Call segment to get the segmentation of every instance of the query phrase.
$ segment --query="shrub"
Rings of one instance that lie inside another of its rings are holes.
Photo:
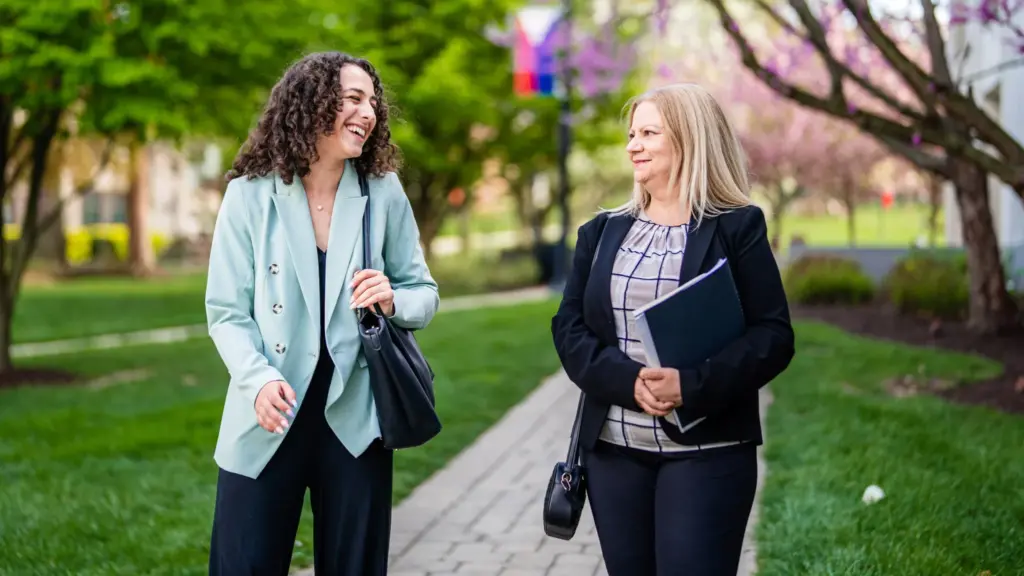
[[[900,312],[928,316],[946,318],[959,318],[965,315],[968,305],[968,284],[965,259],[961,256],[943,256],[938,254],[914,253],[897,262],[884,281],[884,288],[888,297]]]
[[[864,274],[859,265],[855,262],[841,257],[828,255],[809,255],[799,258],[790,265],[785,272],[784,283],[788,297],[795,302],[803,304],[857,304],[870,301],[874,295],[874,287],[870,278]]]
[[[444,256],[432,258],[429,264],[430,271],[438,285],[442,299],[457,296],[491,293],[536,286],[540,283],[540,271],[535,258],[528,253],[513,257],[500,258],[497,254],[470,253]]]

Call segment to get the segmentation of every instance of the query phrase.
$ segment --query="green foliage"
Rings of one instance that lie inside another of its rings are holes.
[[[889,298],[901,312],[945,318],[959,318],[965,316],[968,305],[968,280],[965,257],[961,254],[946,256],[939,253],[915,252],[897,262],[882,284]]]
[[[519,251],[500,256],[493,254],[462,254],[432,259],[430,266],[431,273],[439,287],[439,292],[442,299],[458,296],[491,293],[535,286],[539,283],[540,271],[536,259],[527,251]]]
[[[440,2],[355,0],[346,4],[340,26],[344,31],[344,50],[369,58],[378,69],[386,86],[393,109],[392,134],[402,151],[405,164],[402,176],[424,239],[430,241],[451,208],[447,202],[448,192],[459,187],[466,189],[481,176],[483,163],[491,153],[487,146],[498,119],[498,103],[511,93],[510,55],[507,50],[490,42],[483,33],[487,25],[502,25],[513,3],[506,0],[456,0]]]
[[[795,302],[803,304],[857,304],[870,301],[875,293],[871,279],[864,274],[857,263],[844,258],[828,255],[807,255],[798,259],[787,267],[784,277],[785,288],[789,298]]]
[[[129,134],[139,139],[153,137],[243,135],[258,110],[258,103],[288,63],[300,54],[310,41],[327,33],[322,26],[311,24],[301,7],[327,3],[322,0],[304,0],[297,6],[265,0],[250,1],[240,5],[229,0],[180,1],[159,0],[142,3],[112,3],[105,0],[42,1],[4,0],[0,10],[5,26],[0,41],[3,63],[0,67],[0,95],[10,98],[10,105],[26,111],[31,119],[48,110],[63,111],[74,105],[81,107],[76,122],[79,133]]]
[[[250,0],[240,3],[229,0],[150,0],[146,2],[112,2],[108,0],[0,0],[0,144],[0,200],[4,199],[14,173],[28,180],[28,203],[17,246],[10,246],[0,274],[0,300],[10,303],[37,242],[41,228],[59,221],[60,205],[39,211],[44,175],[52,173],[53,145],[70,135],[89,140],[97,137],[136,149],[138,144],[155,138],[240,141],[258,113],[266,95],[285,67],[312,45],[334,45],[346,35],[327,17],[336,4],[327,0],[300,0],[288,4],[269,0]],[[12,303],[0,308],[0,324],[10,323]],[[0,369],[7,369],[4,350],[0,350]],[[309,18],[318,11],[325,13],[322,19]]]

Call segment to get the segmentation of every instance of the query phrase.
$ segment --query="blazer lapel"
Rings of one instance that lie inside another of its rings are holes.
[[[697,276],[714,236],[717,225],[717,218],[705,218],[697,228],[688,232],[680,273],[679,284],[683,284]]]
[[[344,172],[339,185],[333,209],[326,261],[325,295],[325,325],[329,325],[337,306],[345,283],[351,280],[347,275],[356,247],[361,247],[362,223],[363,213],[368,199],[361,196],[355,167],[351,161],[346,161]],[[373,263],[362,263],[362,267],[369,267]],[[348,311],[348,303],[344,302],[344,308]]]
[[[296,271],[302,295],[313,323],[318,326],[320,320],[319,297],[319,277],[315,238],[307,199],[300,180],[297,176],[293,178],[292,184],[285,184],[279,175],[275,175],[275,191],[273,201],[280,217],[283,231]]]

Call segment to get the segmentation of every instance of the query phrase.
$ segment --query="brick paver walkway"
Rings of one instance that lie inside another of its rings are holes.
[[[572,417],[578,398],[578,389],[559,371],[444,468],[419,487],[394,510],[390,576],[430,576],[474,574],[484,576],[581,576],[606,574],[588,506],[576,536],[569,542],[544,536],[541,517],[542,499],[553,463],[564,458]],[[756,507],[748,529],[739,576],[752,574],[757,561],[750,529],[756,520]],[[762,396],[762,418],[771,396],[766,391]],[[300,573],[304,576],[312,576],[311,570]],[[759,458],[762,479],[765,471]]]

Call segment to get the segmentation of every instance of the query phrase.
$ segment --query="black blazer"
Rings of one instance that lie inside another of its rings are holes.
[[[691,279],[727,256],[749,327],[743,336],[696,368],[680,371],[682,410],[708,418],[682,435],[674,425],[661,419],[666,434],[675,441],[692,445],[741,440],[763,443],[758,410],[758,390],[786,369],[794,354],[794,338],[788,305],[776,260],[770,248],[764,214],[759,207],[752,205],[707,219],[689,233],[680,274],[680,284]],[[601,214],[579,228],[571,274],[564,289],[563,298],[551,324],[555,347],[568,377],[586,393],[580,432],[580,445],[587,450],[595,445],[611,404],[639,411],[633,395],[635,381],[643,365],[629,358],[618,346],[610,293],[610,279],[615,256],[634,219],[630,216]],[[603,231],[601,247],[594,261],[595,249]],[[700,330],[700,326],[679,328]]]

